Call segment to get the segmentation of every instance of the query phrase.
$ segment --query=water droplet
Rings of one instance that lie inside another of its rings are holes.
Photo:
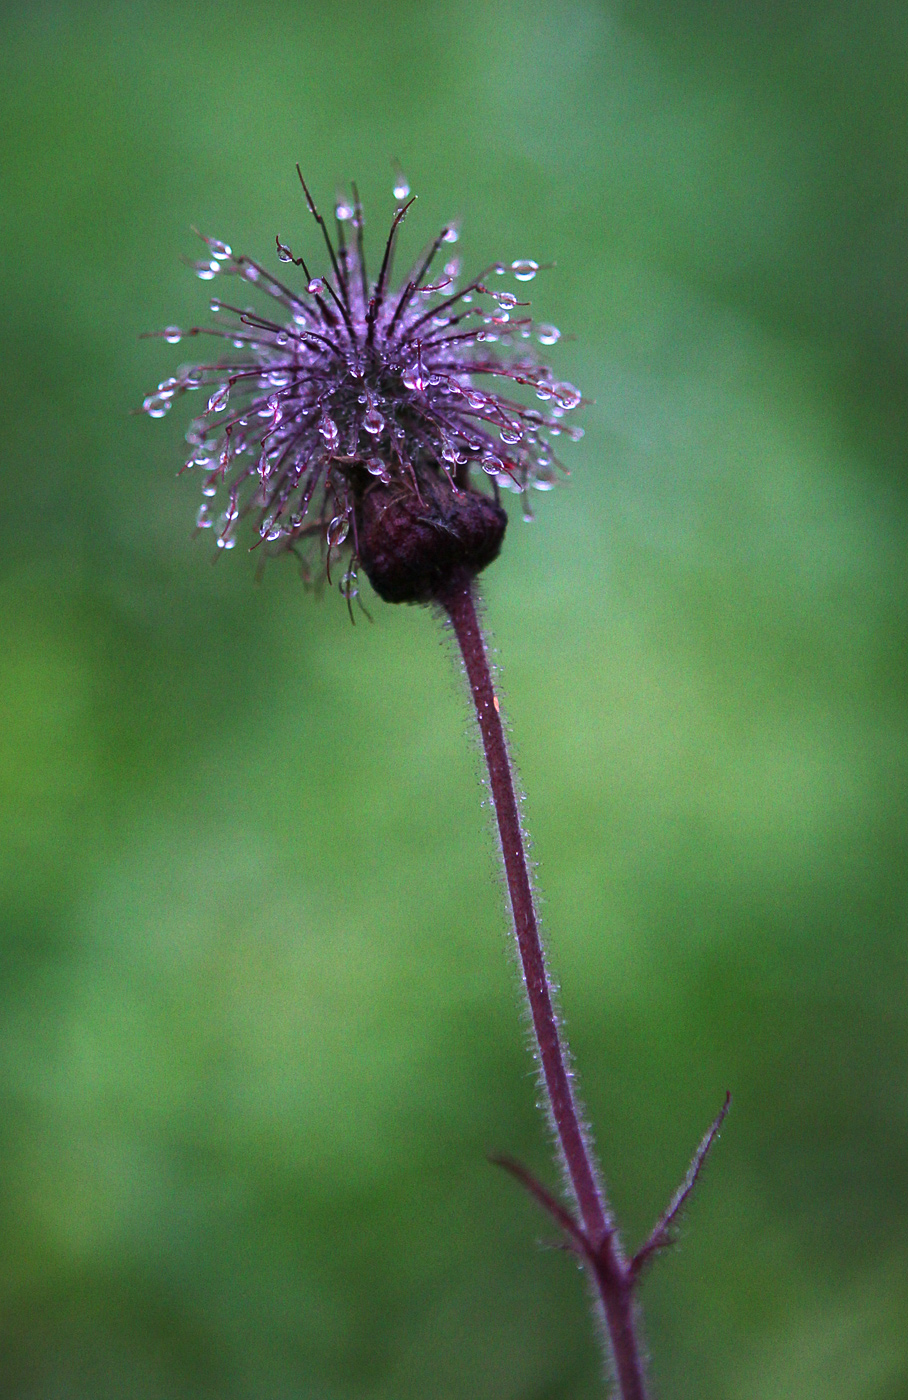
[[[393,187],[393,195],[396,201],[401,201],[406,200],[410,193],[410,187],[408,182],[402,171],[398,168],[395,174],[395,179]]]
[[[459,235],[459,229],[454,225],[449,225],[444,231],[442,235],[443,241],[447,243],[454,243],[458,241]]]
[[[346,200],[341,198],[337,202],[335,208],[335,216],[338,221],[343,222],[348,221],[353,218],[354,213],[354,209]]]
[[[513,445],[521,441],[523,437],[523,431],[512,428],[501,428],[499,431],[499,437],[502,442],[508,445]]]
[[[232,250],[230,246],[220,240],[213,238],[205,238],[214,258],[220,260],[224,260],[232,256]]]
[[[164,337],[167,343],[174,344],[179,343],[182,337],[182,331],[177,326],[169,326],[165,328]]]
[[[258,268],[250,265],[243,268],[243,276],[251,282],[258,282],[260,275]]]
[[[500,276],[505,274],[507,270],[506,266],[502,263],[497,263],[493,266],[492,270],[495,274]]]
[[[381,433],[385,425],[383,416],[373,406],[365,415],[363,421],[363,428],[370,434],[374,436]]]
[[[426,387],[426,380],[419,368],[418,364],[412,366],[403,372],[402,379],[404,386],[409,389],[422,393]]]
[[[495,476],[502,471],[504,464],[502,459],[494,455],[490,455],[483,458],[480,463],[483,471],[490,475]]]
[[[473,409],[478,409],[484,407],[487,402],[486,396],[479,392],[473,391],[466,394],[466,402],[469,407]]]
[[[228,385],[224,385],[213,393],[209,400],[207,410],[209,412],[220,412],[226,409],[228,403],[230,390]]]
[[[582,394],[574,385],[566,382],[552,384],[552,391],[562,408],[568,410],[574,408],[581,402]]]
[[[206,504],[202,504],[198,511],[196,519],[196,527],[199,529],[211,528],[213,522],[209,517],[209,509]]]
[[[277,255],[279,260],[285,263],[289,263],[293,261],[293,255],[291,249],[287,246],[277,241]]]
[[[573,441],[579,441],[584,436],[585,430],[579,426],[569,426],[564,429],[566,435]]]
[[[312,295],[316,295],[322,291],[324,287],[324,279],[317,277],[310,280],[307,286],[307,292]]]
[[[349,532],[349,520],[347,516],[336,516],[330,522],[327,528],[326,535],[328,545],[333,548],[342,545],[346,539]]]
[[[354,598],[358,595],[357,576],[354,570],[348,570],[340,580],[339,587],[341,593],[348,601]]]
[[[319,431],[327,447],[333,450],[337,445],[339,437],[337,426],[333,419],[329,415],[323,414],[319,423]]]
[[[147,396],[143,403],[143,409],[151,418],[159,418],[164,416],[169,410],[172,403],[172,399],[170,395],[158,394]]]
[[[517,305],[518,298],[514,294],[507,292],[497,292],[492,294],[500,307],[510,309]]]
[[[229,550],[235,547],[236,541],[232,536],[226,535],[219,535],[216,542],[218,548]]]
[[[511,269],[514,274],[516,279],[520,281],[528,281],[534,278],[538,270],[538,263],[533,260],[527,259],[513,261],[511,265]]]
[[[366,461],[366,470],[372,475],[379,478],[386,484],[390,481],[390,475],[386,463],[381,459],[377,457],[372,457]]]
[[[200,262],[195,265],[195,269],[198,277],[202,280],[212,280],[217,273],[221,270],[219,263],[215,261],[209,262]]]
[[[217,491],[217,478],[206,481],[202,488],[202,494],[209,498],[214,496]]]
[[[540,344],[547,345],[555,344],[560,338],[561,332],[555,325],[544,323],[537,326],[537,337]]]
[[[552,398],[552,394],[549,389],[539,385],[536,389],[536,397],[542,401],[547,401]]]
[[[459,275],[461,268],[461,258],[455,257],[445,264],[444,268],[444,272],[447,277],[453,279]]]

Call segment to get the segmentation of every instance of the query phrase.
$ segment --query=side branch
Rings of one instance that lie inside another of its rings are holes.
[[[656,1253],[670,1247],[674,1240],[673,1229],[680,1213],[694,1189],[706,1160],[717,1138],[731,1105],[731,1093],[727,1092],[722,1108],[699,1144],[683,1181],[664,1212],[657,1221],[649,1237],[638,1250],[630,1262],[631,1277],[636,1281],[642,1271]]]
[[[589,1246],[586,1237],[569,1212],[521,1163],[506,1155],[493,1155],[489,1159],[492,1164],[501,1167],[517,1180],[545,1211],[549,1213],[564,1233],[570,1246],[585,1257],[589,1257]]]

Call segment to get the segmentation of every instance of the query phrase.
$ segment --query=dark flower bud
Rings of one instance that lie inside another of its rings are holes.
[[[475,576],[498,557],[507,523],[505,510],[489,497],[470,488],[456,491],[446,482],[420,483],[421,496],[397,485],[368,488],[355,507],[359,561],[375,591],[388,603],[421,603],[435,599],[455,575]]]

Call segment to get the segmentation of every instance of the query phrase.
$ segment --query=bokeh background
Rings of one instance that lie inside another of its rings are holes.
[[[551,358],[592,399],[568,484],[513,527],[485,589],[566,1016],[614,1200],[631,1243],[644,1236],[729,1087],[736,1104],[673,1256],[659,1263],[643,1293],[655,1396],[669,1400],[895,1400],[908,1395],[908,1080],[906,721],[908,346],[908,17],[897,0],[626,0],[444,0],[440,3],[30,3],[0,10],[3,509],[0,714],[2,1169],[0,1392],[14,1400],[564,1400],[601,1395],[600,1364],[581,1277],[533,1206],[485,1157],[506,1150],[554,1180],[535,1096],[465,698],[437,623],[427,611],[382,606],[352,629],[336,591],[315,601],[280,560],[256,587],[254,560],[239,549],[212,568],[210,539],[190,539],[199,483],[176,475],[187,406],[159,424],[129,412],[186,354],[139,333],[203,316],[209,292],[179,261],[197,252],[190,223],[268,259],[276,231],[321,262],[292,167],[300,159],[321,201],[357,177],[375,240],[388,225],[394,156],[420,196],[403,240],[413,252],[442,220],[461,216],[466,262],[529,256],[558,263],[531,285],[536,315],[570,331]]]

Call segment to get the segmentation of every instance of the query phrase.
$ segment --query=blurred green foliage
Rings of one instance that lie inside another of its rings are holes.
[[[466,707],[431,615],[374,604],[375,622],[351,628],[336,592],[315,602],[281,563],[257,586],[241,550],[211,568],[209,541],[190,541],[197,482],[174,479],[185,422],[128,416],[180,355],[140,331],[202,316],[207,295],[178,259],[195,251],[189,223],[267,258],[277,231],[317,255],[292,168],[299,159],[324,203],[340,179],[359,178],[374,239],[387,227],[393,156],[421,197],[406,231],[414,249],[442,219],[463,216],[465,257],[558,259],[532,286],[535,312],[573,332],[552,358],[593,399],[569,488],[539,501],[536,524],[519,522],[485,585],[569,1028],[617,1209],[635,1241],[662,1207],[728,1086],[737,1101],[677,1249],[644,1288],[655,1392],[667,1400],[891,1400],[908,1395],[908,965],[905,444],[908,427],[908,17],[896,0],[738,4],[736,0],[522,1],[35,4],[2,8],[2,298],[4,310],[0,792],[2,844],[0,1392],[14,1400],[274,1400],[333,1397],[559,1400],[602,1393],[582,1280],[566,1257],[536,1247],[550,1227],[484,1156],[506,1150],[553,1179],[523,1035]]]

